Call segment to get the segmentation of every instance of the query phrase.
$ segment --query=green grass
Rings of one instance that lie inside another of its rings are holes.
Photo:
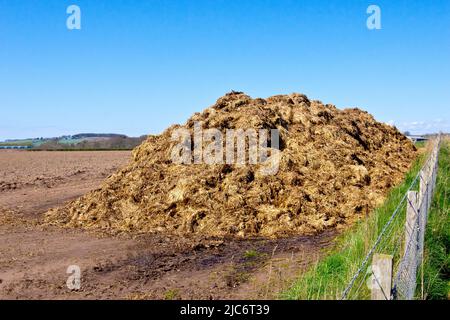
[[[75,145],[82,142],[85,139],[78,139],[66,138],[64,139],[59,139],[58,142],[59,144],[66,145]]]
[[[257,251],[253,249],[249,250],[247,250],[243,255],[245,259],[251,259],[259,257],[262,254]]]
[[[416,292],[417,298],[424,299],[450,299],[450,271],[449,267],[450,257],[449,253],[450,245],[450,221],[449,217],[450,209],[450,143],[448,142],[442,146],[439,159],[439,167],[436,190],[429,216],[425,238],[425,249],[423,269],[423,273],[419,270],[418,279],[418,287]],[[423,275],[423,289],[422,286],[422,273]]]
[[[165,292],[164,297],[165,300],[175,300],[179,298],[179,290],[177,289],[170,289]]]
[[[418,141],[420,142],[415,142],[415,145],[417,148],[421,148],[425,147],[426,143],[425,141]]]
[[[0,146],[32,146],[33,144],[33,140],[14,140],[16,141],[0,142]]]
[[[332,249],[324,253],[323,258],[294,282],[290,288],[281,294],[281,299],[300,299],[304,300],[317,299],[340,299],[344,289],[360,266],[371,247],[375,242],[383,227],[388,221],[421,168],[425,157],[423,153],[415,162],[405,178],[402,184],[391,190],[384,204],[366,218],[357,223],[338,237]],[[356,292],[350,291],[349,299],[367,299],[371,293],[363,282],[367,270],[363,270],[360,290]],[[398,236],[391,236],[381,242],[379,248],[388,252],[394,251],[400,240]],[[403,234],[404,222],[404,214],[399,214],[391,225],[390,235]],[[397,255],[402,250],[397,250]]]

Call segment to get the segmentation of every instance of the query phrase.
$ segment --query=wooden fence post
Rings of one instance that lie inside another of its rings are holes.
[[[391,294],[392,282],[393,260],[393,256],[384,254],[374,254],[372,262],[372,273],[371,300],[390,300]]]
[[[437,172],[438,166],[439,152],[439,148],[440,144],[438,140],[435,147],[435,152],[434,161],[432,178],[433,192],[434,192],[436,186]]]

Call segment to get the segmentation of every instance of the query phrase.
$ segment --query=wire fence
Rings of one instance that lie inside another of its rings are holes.
[[[387,300],[396,299],[410,300],[414,298],[417,284],[417,272],[423,261],[425,230],[432,198],[436,183],[438,159],[441,141],[441,137],[439,135],[432,143],[432,151],[422,168],[415,177],[388,220],[384,225],[370,249],[343,292],[341,298],[349,300],[358,299],[373,299],[373,289],[377,288],[381,293],[382,298]],[[383,277],[372,263],[372,259],[379,254],[387,255],[392,262],[392,274],[389,285],[383,285]]]

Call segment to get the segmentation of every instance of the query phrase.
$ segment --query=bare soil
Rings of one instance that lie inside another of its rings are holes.
[[[127,163],[131,156],[131,152],[46,152],[0,151],[0,299],[230,299],[273,298],[287,285],[289,281],[317,259],[332,242],[336,231],[330,231],[314,236],[302,236],[273,240],[258,238],[241,240],[211,237],[207,238],[158,234],[113,236],[76,229],[66,229],[43,224],[43,213],[50,208],[60,206],[92,190],[99,188],[102,181]],[[81,290],[69,290],[66,285],[67,278],[66,269],[71,265],[81,266]]]

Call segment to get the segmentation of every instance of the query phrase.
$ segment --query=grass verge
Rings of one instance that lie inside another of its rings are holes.
[[[403,183],[390,191],[384,204],[366,218],[357,223],[338,237],[334,246],[329,252],[324,253],[323,258],[296,280],[291,287],[282,293],[280,299],[294,299],[309,300],[340,299],[344,289],[360,266],[368,252],[375,242],[383,227],[388,221],[406,192],[413,182],[422,165],[427,154],[422,153],[414,163],[404,179]],[[404,213],[394,220],[389,231],[391,236],[380,245],[381,249],[391,252],[397,249],[397,255],[400,250],[396,247],[400,239],[394,235],[403,235],[404,221]],[[370,293],[362,281],[357,293],[353,293],[352,299],[367,299]]]

